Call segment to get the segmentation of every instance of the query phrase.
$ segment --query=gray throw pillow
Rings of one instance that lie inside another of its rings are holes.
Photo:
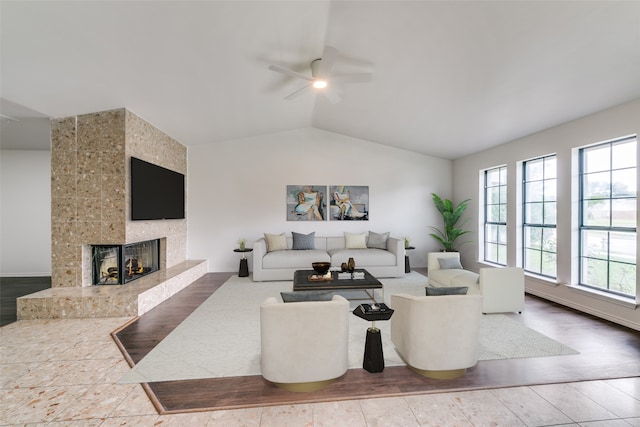
[[[292,232],[292,236],[293,240],[292,249],[295,250],[311,250],[315,249],[315,232],[306,235],[294,232]]]
[[[432,287],[426,286],[426,295],[429,296],[452,295],[466,295],[469,287]]]
[[[334,292],[328,291],[301,291],[295,292],[282,292],[280,293],[284,303],[294,302],[311,301],[331,301],[334,295]]]
[[[370,231],[368,235],[367,248],[375,248],[387,250],[387,241],[389,237],[390,232],[383,233],[381,234]]]
[[[438,258],[439,266],[440,264],[440,269],[463,269],[463,268],[458,258]]]

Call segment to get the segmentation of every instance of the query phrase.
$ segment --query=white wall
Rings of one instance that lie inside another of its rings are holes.
[[[51,254],[50,163],[51,153],[48,151],[0,150],[0,276],[49,276],[51,272]]]
[[[312,128],[188,148],[188,259],[208,259],[210,271],[238,271],[239,255],[233,252],[239,238],[247,238],[249,248],[264,233],[298,232],[307,233],[315,231],[317,236],[340,236],[343,232],[388,231],[395,237],[410,236],[412,245],[418,249],[409,252],[412,267],[426,267],[426,253],[437,249],[436,243],[428,234],[430,225],[441,225],[441,220],[431,201],[431,193],[436,192],[450,198],[452,165],[450,161],[401,150]],[[326,221],[322,222],[300,221],[286,221],[286,185],[369,185],[370,221]]]
[[[640,99],[629,103],[579,119],[491,149],[454,161],[453,169],[454,201],[470,198],[474,201],[469,206],[468,213],[471,218],[479,218],[479,171],[496,166],[507,165],[508,172],[508,209],[507,220],[508,246],[508,265],[515,267],[520,249],[516,244],[518,231],[516,190],[521,185],[517,179],[517,162],[553,153],[557,153],[558,171],[558,218],[557,222],[558,260],[557,282],[551,282],[528,276],[526,282],[527,291],[551,300],[595,315],[640,330],[640,313],[631,302],[625,304],[580,291],[568,285],[576,284],[578,279],[576,270],[577,250],[573,230],[572,215],[576,215],[576,203],[572,196],[572,174],[576,171],[571,168],[573,148],[634,134],[640,134]],[[478,244],[465,245],[461,251],[464,265],[475,270],[480,268]],[[478,221],[468,222],[472,237],[477,243],[479,227]]]

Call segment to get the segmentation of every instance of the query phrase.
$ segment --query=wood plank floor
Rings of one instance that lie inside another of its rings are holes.
[[[430,380],[417,375],[405,367],[388,367],[381,373],[372,374],[362,369],[351,369],[336,383],[321,391],[309,393],[293,393],[280,390],[258,376],[160,382],[146,384],[145,389],[160,413],[174,413],[247,407],[291,404],[465,390],[640,376],[640,332],[629,329],[532,296],[527,295],[525,312],[521,315],[507,314],[512,318],[579,351],[579,355],[533,358],[481,361],[461,378],[454,380]],[[114,333],[114,338],[131,364],[135,364],[229,278],[232,273],[210,273],[159,306]],[[415,269],[425,275],[424,269]]]

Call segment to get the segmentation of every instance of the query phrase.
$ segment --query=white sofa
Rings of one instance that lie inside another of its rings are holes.
[[[344,374],[348,368],[349,308],[349,301],[336,294],[331,301],[322,301],[287,303],[278,302],[273,296],[263,302],[260,308],[261,348],[261,370],[263,378],[288,391],[313,391],[323,388]]]
[[[267,252],[267,245],[265,239],[261,238],[254,242],[252,255],[253,281],[260,281],[293,280],[294,271],[304,269],[312,269],[312,262],[331,262],[332,267],[339,267],[351,257],[355,260],[356,268],[364,268],[376,277],[403,277],[405,273],[405,264],[404,241],[393,237],[388,237],[386,250],[373,248],[359,249],[347,249],[345,237],[314,237],[315,249],[309,250],[291,250],[293,243],[292,237],[286,236],[288,249]]]
[[[524,311],[524,271],[520,268],[499,267],[493,268],[479,268],[479,274],[471,271],[457,268],[451,269],[442,269],[439,259],[457,260],[459,265],[459,252],[436,252],[428,254],[428,272],[429,286],[436,287],[450,287],[469,286],[468,294],[479,294],[483,296],[483,313],[520,312]]]
[[[402,294],[391,295],[391,305],[394,311],[391,321],[391,339],[398,353],[411,369],[424,376],[437,379],[450,379],[462,376],[466,369],[476,365],[479,341],[479,331],[482,303],[482,296],[476,295],[417,296]]]

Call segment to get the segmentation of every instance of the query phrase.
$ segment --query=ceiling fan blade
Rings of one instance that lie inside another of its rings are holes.
[[[335,104],[339,103],[342,99],[336,90],[333,89],[329,87],[323,89],[323,93],[328,100],[329,100],[331,104]]]
[[[339,54],[339,51],[335,48],[327,45],[324,50],[318,68],[316,77],[323,78],[328,77],[330,73]]]
[[[288,95],[283,99],[288,100],[290,100],[295,98],[301,95],[305,90],[306,89],[312,85],[310,84],[308,84]]]
[[[372,80],[372,74],[368,73],[357,73],[359,74],[331,75],[331,80],[342,83],[347,82],[368,82]]]
[[[304,74],[275,65],[269,65],[269,70],[275,71],[281,73],[294,77],[310,81],[314,80],[313,79],[313,78]]]

